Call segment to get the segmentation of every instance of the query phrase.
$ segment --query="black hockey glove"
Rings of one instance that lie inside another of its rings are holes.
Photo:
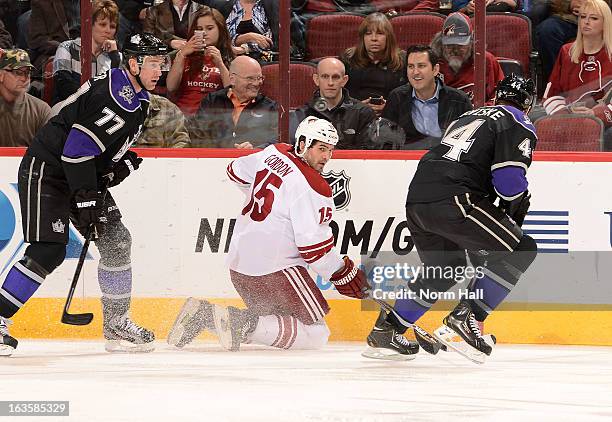
[[[518,226],[521,227],[528,212],[530,205],[530,200],[531,196],[529,192],[525,191],[520,197],[515,199],[512,201],[507,201],[500,198],[499,206],[500,210],[507,214],[511,219],[515,221]]]
[[[117,185],[127,178],[132,172],[138,169],[143,160],[142,158],[138,157],[136,153],[130,150],[128,150],[120,160],[115,164],[111,170],[107,172],[102,176],[107,187],[112,187]]]
[[[108,221],[103,210],[103,194],[94,190],[78,190],[74,196],[74,204],[73,213],[75,220],[75,225],[82,233],[86,233],[89,228],[90,239],[95,240],[99,238],[103,231],[104,224]]]

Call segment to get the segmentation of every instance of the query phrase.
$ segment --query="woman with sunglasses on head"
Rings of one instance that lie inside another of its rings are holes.
[[[229,34],[223,16],[215,9],[205,6],[195,13],[186,44],[177,53],[166,81],[167,87],[175,102],[187,117],[195,114],[202,100],[207,94],[221,89],[230,84],[229,71],[229,64],[234,57]]]

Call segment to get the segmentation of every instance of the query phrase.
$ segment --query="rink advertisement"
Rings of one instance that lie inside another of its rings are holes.
[[[237,295],[231,284],[224,261],[230,244],[236,218],[245,198],[226,176],[225,168],[236,153],[176,152],[156,157],[149,151],[142,151],[145,159],[139,170],[111,191],[132,235],[132,259],[134,302],[135,309],[149,309],[156,305],[172,314],[154,317],[165,327],[171,324],[176,309],[185,297],[195,296],[234,301]],[[612,192],[604,181],[612,180],[611,157],[582,155],[585,161],[566,160],[558,153],[553,161],[546,155],[538,155],[528,174],[533,200],[524,230],[536,239],[540,252],[533,270],[534,275],[521,283],[508,299],[508,310],[514,305],[518,312],[508,312],[510,318],[528,318],[525,305],[532,303],[551,308],[549,313],[571,313],[585,315],[577,311],[595,311],[611,320],[612,296]],[[350,151],[337,154],[326,168],[325,176],[332,188],[336,208],[331,225],[339,252],[365,262],[374,259],[388,266],[409,256],[416,257],[404,215],[404,203],[409,182],[418,162],[416,153],[389,155],[379,154],[377,159],[364,160],[361,152],[351,159]],[[0,152],[0,281],[15,260],[21,259],[24,250],[16,175],[20,156],[3,156]],[[59,308],[68,288],[82,243],[80,236],[70,227],[70,242],[65,263],[49,277],[36,294],[37,300],[47,298]],[[328,282],[318,277],[317,282],[327,298],[337,305],[329,318],[339,319],[329,325],[343,328],[335,339],[359,339],[371,326],[374,314],[362,311],[363,328],[348,329],[349,318],[339,314],[360,311],[356,301],[343,300]],[[92,247],[76,297],[87,297],[86,305],[97,307],[95,298],[100,295],[97,283],[97,251]],[[573,339],[554,335],[538,339],[544,342],[591,342],[585,338]],[[515,341],[539,341],[535,334],[528,338],[512,336]]]

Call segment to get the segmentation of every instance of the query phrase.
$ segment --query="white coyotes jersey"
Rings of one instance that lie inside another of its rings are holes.
[[[285,144],[274,144],[259,152],[236,159],[227,166],[228,177],[246,192],[246,200],[234,228],[227,263],[230,269],[246,275],[265,275],[293,266],[310,264],[315,271],[327,279],[344,264],[333,247],[334,239],[329,223],[335,210],[330,187],[319,173],[290,151],[292,146]]]

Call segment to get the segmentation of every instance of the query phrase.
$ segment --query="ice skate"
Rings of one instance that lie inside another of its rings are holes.
[[[11,320],[0,316],[0,356],[11,356],[15,349],[17,348],[18,342],[15,338],[10,335],[9,332],[8,327],[12,322]]]
[[[418,343],[409,341],[403,334],[397,332],[396,328],[386,320],[387,313],[382,309],[374,327],[367,338],[368,348],[362,354],[362,356],[373,359],[392,360],[399,360],[401,361],[414,359],[419,350]]]
[[[151,352],[155,348],[154,343],[155,337],[153,332],[134,323],[127,315],[118,315],[111,318],[109,322],[104,324],[104,336],[106,340],[105,349],[108,352]]]
[[[175,321],[173,326],[168,335],[167,342],[171,345],[181,348],[189,343],[194,339],[205,329],[214,330],[213,305],[204,300],[200,300],[190,297],[184,304]]]
[[[213,305],[213,312],[215,329],[218,335],[219,341],[223,348],[230,351],[238,351],[241,343],[247,342],[248,336],[257,326],[258,317],[252,313],[247,309],[239,309],[233,306],[225,307],[217,305]]]
[[[482,336],[478,322],[467,303],[461,301],[451,313],[444,318],[443,325],[434,331],[434,336],[448,347],[454,350],[471,361],[481,364],[485,362],[487,356],[491,354],[493,345],[489,342],[492,337],[486,338]]]

